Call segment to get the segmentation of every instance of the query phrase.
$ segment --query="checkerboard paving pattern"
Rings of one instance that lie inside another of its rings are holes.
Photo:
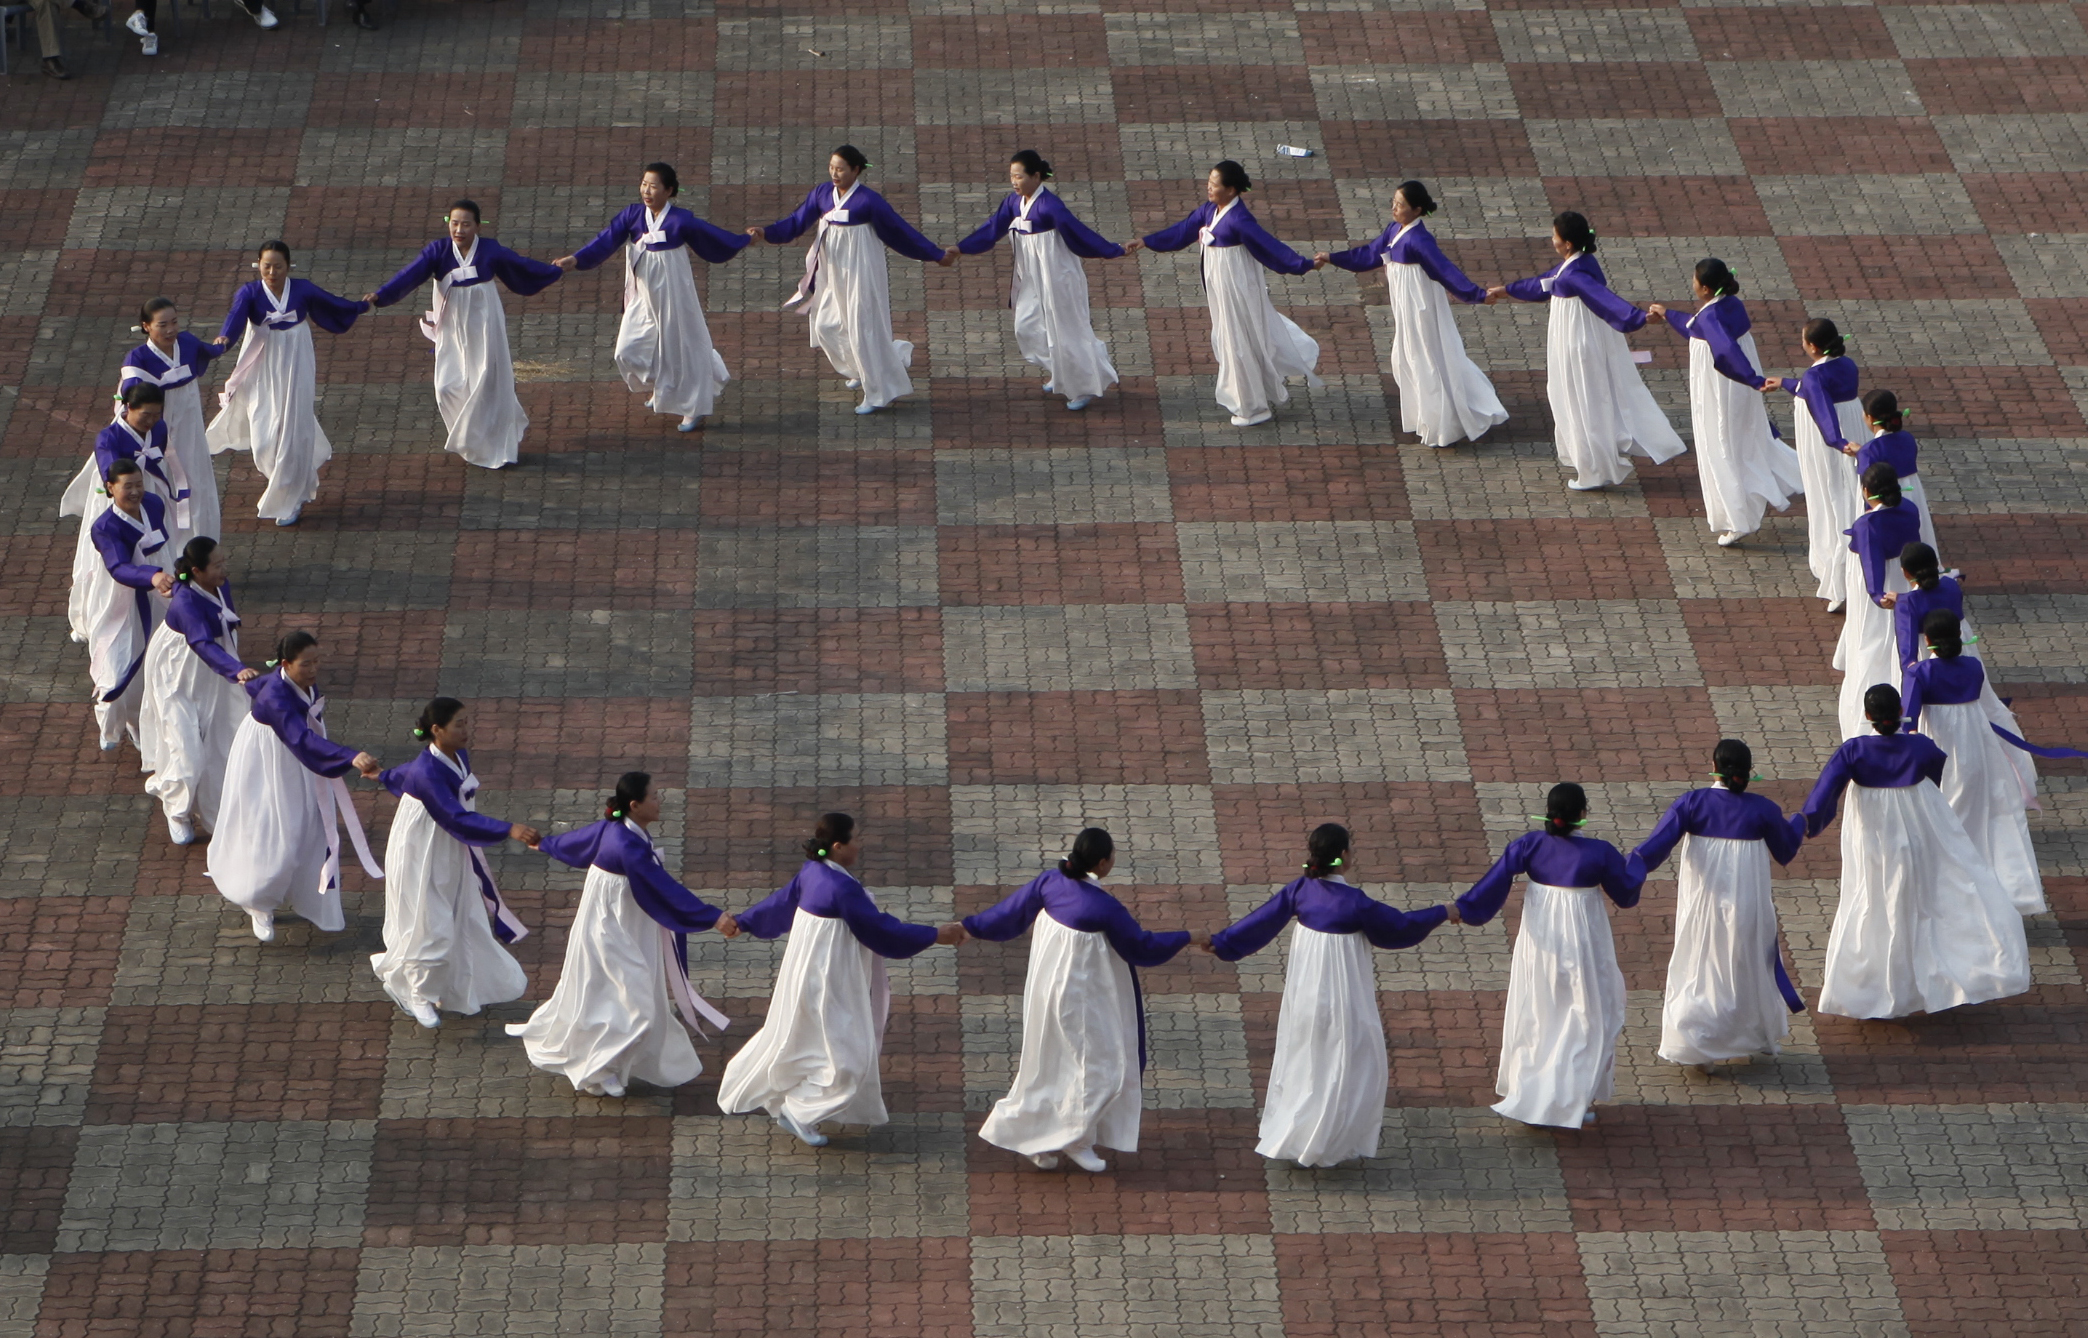
[[[779,8],[724,0],[431,0],[368,33],[293,11],[275,33],[188,5],[154,61],[64,21],[75,81],[0,80],[0,521],[13,573],[0,598],[0,1338],[324,1338],[491,1334],[1295,1338],[1365,1335],[2052,1335],[2088,1329],[2088,767],[2051,763],[2035,828],[2055,912],[2030,922],[2036,985],[2019,999],[1890,1024],[1801,1015],[1784,1056],[1708,1078],[1654,1056],[1675,885],[1615,918],[1631,1008],[1612,1104],[1576,1135],[1510,1126],[1488,1112],[1514,917],[1377,959],[1391,1070],[1380,1157],[1310,1173],[1253,1154],[1283,983],[1283,945],[1234,966],[1196,955],[1145,974],[1151,1059],[1143,1146],[1100,1176],[1030,1171],[975,1136],[1015,1065],[1026,944],[974,945],[897,965],[883,1082],[893,1121],[811,1153],[760,1120],[717,1113],[716,1076],[762,1015],[780,948],[699,939],[694,977],[736,1019],[686,1088],[589,1099],[529,1067],[502,1029],[528,1001],[425,1032],[397,1014],[370,977],[382,896],[353,870],[345,933],[289,921],[264,949],[162,830],[130,759],[93,750],[83,657],[63,634],[71,529],[52,504],[87,445],[138,301],[165,292],[206,336],[262,237],[287,237],[309,278],[358,295],[429,239],[449,198],[476,197],[502,240],[546,259],[570,252],[628,200],[643,161],[674,161],[692,209],[734,228],[784,213],[844,140],[868,151],[875,185],[938,241],[955,241],[998,200],[1007,151],[1038,146],[1075,209],[1115,238],[1180,217],[1211,160],[1241,159],[1262,221],[1307,252],[1374,236],[1400,178],[1430,181],[1445,250],[1487,283],[1537,271],[1551,211],[1587,210],[1617,288],[1635,300],[1686,301],[1688,266],[1713,253],[1738,267],[1767,365],[1792,368],[1803,317],[1839,320],[1867,377],[1912,402],[1946,558],[1964,568],[1985,656],[2035,738],[2088,740],[2088,5],[1440,0],[809,0]],[[1565,777],[1590,785],[1595,835],[1635,841],[1729,734],[1754,742],[1763,792],[1794,806],[1835,741],[1834,634],[1805,570],[1802,507],[1734,551],[1714,547],[1689,456],[1604,494],[1567,493],[1550,442],[1539,309],[1460,309],[1458,323],[1512,415],[1480,445],[1433,452],[1399,432],[1380,277],[1271,278],[1275,298],[1321,343],[1325,381],[1249,433],[1218,411],[1193,255],[1090,264],[1095,317],[1124,381],[1081,416],[1046,398],[1007,329],[1008,255],[892,271],[896,330],[915,345],[916,396],[868,419],[780,310],[800,254],[759,249],[698,276],[732,382],[705,432],[682,438],[617,381],[614,267],[507,304],[530,433],[520,467],[486,474],[442,456],[426,346],[401,308],[319,341],[321,417],[338,451],[296,531],[256,523],[251,462],[218,461],[251,656],[288,625],[321,630],[335,733],[399,762],[417,703],[438,690],[475,702],[486,810],[554,828],[587,821],[613,773],[645,766],[665,789],[667,862],[710,897],[739,908],[787,877],[810,816],[843,807],[865,821],[867,881],[898,914],[936,920],[983,909],[1095,822],[1119,838],[1118,890],[1149,925],[1215,928],[1289,878],[1313,823],[1350,823],[1362,882],[1409,906],[1455,895]],[[500,850],[536,1000],[555,983],[579,877]],[[1839,873],[1833,838],[1809,846],[1775,886],[1798,979],[1817,986]],[[1685,349],[1654,329],[1647,383],[1686,433]],[[360,793],[379,834],[392,801]]]

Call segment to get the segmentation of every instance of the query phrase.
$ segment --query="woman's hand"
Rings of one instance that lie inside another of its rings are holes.
[[[235,677],[235,683],[243,684],[259,676],[261,671],[250,667],[242,669]]]
[[[757,245],[763,244],[765,240],[764,230],[760,227],[749,227],[743,230],[745,234],[750,240],[750,244]]]
[[[1123,243],[1123,249],[1126,254],[1134,254],[1145,249],[1145,243],[1140,239],[1135,238]]]
[[[1485,298],[1483,300],[1484,304],[1492,305],[1509,296],[1507,288],[1501,285],[1495,285],[1487,289]]]
[[[947,268],[955,264],[961,253],[956,247],[945,247],[942,256],[935,262],[938,266]]]
[[[1649,317],[1656,320],[1665,319],[1668,308],[1663,304],[1655,302],[1647,305],[1645,309]]]
[[[366,752],[358,752],[352,760],[352,767],[365,779],[375,781],[381,773],[381,767],[376,758]]]
[[[947,922],[937,928],[935,943],[940,946],[957,946],[967,941],[970,937],[961,922]]]
[[[228,335],[220,334],[211,341],[213,345],[223,349],[229,342]]]
[[[360,300],[374,309],[377,303],[377,294],[374,292],[370,292],[363,295]]]
[[[723,937],[730,939],[738,936],[741,931],[737,920],[729,913],[722,913],[713,928]]]
[[[509,837],[534,850],[540,845],[542,837],[540,832],[526,825],[517,823],[510,826]]]
[[[1443,903],[1447,914],[1446,922],[1461,926],[1465,923],[1455,901]]]
[[[1190,946],[1196,950],[1207,955],[1215,955],[1215,950],[1213,944],[1213,934],[1206,932],[1192,932],[1190,939]]]
[[[1882,608],[1891,609],[1896,606],[1898,596],[1896,592],[1887,592],[1878,598],[1877,603]]]
[[[1780,379],[1772,377],[1765,377],[1762,382],[1760,388],[1764,392],[1769,392],[1781,389],[1782,384]]]
[[[1330,257],[1324,253],[1315,254],[1311,269],[1315,272],[1322,269],[1329,263]]]
[[[174,588],[175,583],[172,575],[163,570],[158,570],[151,579],[151,587],[162,596],[170,596]]]
[[[577,257],[568,255],[551,262],[562,271],[571,272],[577,268]]]

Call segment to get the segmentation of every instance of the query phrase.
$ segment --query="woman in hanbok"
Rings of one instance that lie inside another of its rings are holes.
[[[94,524],[110,505],[105,480],[117,460],[132,460],[142,469],[145,491],[163,502],[165,521],[162,533],[173,554],[179,553],[188,536],[180,521],[188,512],[187,489],[174,483],[179,466],[168,450],[169,432],[163,416],[164,394],[157,386],[138,383],[120,394],[117,417],[97,434],[92,453],[61,497],[59,515],[79,515],[82,521],[76,536],[68,614],[73,641],[86,644],[95,618],[89,603],[104,566],[94,541]]]
[[[644,167],[639,188],[640,202],[626,207],[588,245],[554,263],[562,270],[597,268],[623,248],[626,265],[623,314],[614,351],[615,362],[629,390],[649,395],[645,406],[655,413],[679,417],[677,431],[693,433],[713,410],[718,394],[731,377],[714,345],[695,284],[689,252],[711,264],[728,263],[749,241],[718,227],[671,202],[680,190],[673,166],[656,161]]]
[[[423,710],[413,733],[426,747],[413,761],[384,772],[379,781],[400,800],[387,843],[383,952],[371,956],[372,966],[387,995],[422,1027],[437,1027],[440,1009],[471,1016],[485,1006],[519,999],[529,988],[523,968],[503,946],[528,934],[502,899],[480,850],[511,838],[535,850],[541,835],[533,828],[492,818],[475,811],[479,781],[470,768],[468,715],[462,701],[438,696]]]
[[[166,503],[144,490],[144,474],[135,460],[119,457],[111,466],[104,482],[111,504],[89,527],[90,541],[100,563],[88,576],[84,603],[96,715],[101,751],[115,751],[127,733],[136,742],[146,649],[163,612],[152,596],[168,596],[174,588],[173,578],[161,565],[169,541]]]
[[[1417,434],[1425,446],[1447,447],[1465,439],[1476,440],[1492,427],[1506,421],[1507,414],[1485,373],[1469,358],[1448,301],[1451,296],[1466,304],[1484,304],[1487,292],[1446,258],[1423,221],[1438,207],[1424,183],[1409,180],[1396,188],[1391,201],[1391,222],[1373,243],[1337,253],[1315,255],[1315,260],[1357,273],[1384,267],[1395,328],[1389,369],[1398,387],[1403,431]]]
[[[1206,201],[1176,225],[1125,244],[1125,250],[1180,251],[1195,243],[1201,250],[1200,268],[1211,319],[1213,353],[1218,364],[1215,398],[1237,428],[1270,422],[1274,407],[1290,400],[1286,377],[1302,377],[1311,389],[1325,385],[1316,372],[1320,345],[1272,305],[1263,269],[1296,276],[1324,267],[1326,259],[1307,259],[1266,232],[1240,198],[1253,187],[1242,165],[1227,159],[1212,167],[1204,184]]]
[[[316,693],[322,653],[310,632],[292,631],[278,642],[269,671],[246,682],[251,712],[238,726],[226,763],[215,831],[209,844],[206,872],[222,896],[248,913],[257,941],[273,941],[275,915],[285,906],[323,932],[338,932],[346,923],[341,897],[341,825],[344,820],[366,874],[382,879],[342,777],[351,769],[374,781],[380,766],[371,754],[328,739],[324,717],[325,698]]]
[[[846,813],[823,814],[804,849],[808,859],[791,882],[736,918],[739,928],[765,940],[789,934],[763,1026],[728,1063],[717,1100],[727,1114],[767,1111],[782,1129],[812,1148],[828,1143],[816,1126],[823,1122],[873,1126],[888,1122],[878,1067],[891,996],[884,960],[911,958],[934,944],[956,945],[966,938],[961,924],[909,924],[881,910],[851,871],[862,848],[854,819]]]
[[[221,409],[206,430],[212,452],[249,451],[267,484],[257,506],[257,515],[285,527],[297,524],[304,505],[317,495],[320,469],[332,456],[332,447],[316,417],[316,362],[311,331],[313,325],[337,335],[345,333],[370,304],[336,296],[308,280],[290,278],[291,255],[285,243],[272,239],[261,246],[256,264],[260,277],[237,290],[215,343],[221,348],[243,333],[238,363],[219,394]]]
[[[913,391],[909,373],[914,345],[893,337],[886,247],[907,258],[948,267],[960,252],[938,246],[902,217],[881,195],[860,183],[861,173],[870,166],[865,155],[851,144],[833,150],[828,163],[829,181],[814,188],[795,212],[766,227],[747,229],[749,239],[783,245],[814,229],[803,277],[785,307],[798,306],[810,321],[810,346],[822,350],[849,389],[860,389],[863,397],[854,412],[868,415]]]
[[[1869,733],[1863,695],[1875,684],[1899,685],[1901,670],[1890,605],[1910,588],[1899,559],[1908,544],[1919,540],[1920,518],[1913,504],[1902,497],[1891,465],[1874,464],[1861,478],[1867,509],[1848,530],[1847,583],[1849,606],[1833,658],[1833,667],[1844,674],[1839,697],[1839,717],[1844,739]]]
[[[1304,874],[1241,920],[1212,936],[1210,951],[1224,961],[1238,961],[1266,947],[1294,918],[1274,1053],[1256,1153],[1306,1167],[1325,1167],[1378,1154],[1386,1100],[1388,1064],[1372,949],[1412,948],[1454,915],[1454,907],[1441,904],[1406,913],[1373,898],[1347,881],[1355,866],[1348,829],[1329,822],[1311,832]]]
[[[1770,424],[1763,399],[1764,376],[1757,370],[1758,354],[1746,308],[1738,296],[1739,284],[1725,261],[1714,257],[1698,262],[1692,280],[1700,308],[1690,317],[1654,302],[1646,310],[1687,340],[1690,351],[1689,379],[1695,452],[1708,521],[1720,546],[1731,546],[1760,529],[1767,508],[1786,510],[1792,496],[1804,491],[1798,453],[1779,439]]]
[[[1946,609],[1932,609],[1925,617],[1921,634],[1933,657],[1918,661],[1906,670],[1903,710],[1907,729],[1930,737],[1948,756],[1938,787],[2021,915],[2036,915],[2048,910],[2027,819],[2027,809],[2035,799],[2035,775],[2019,761],[2029,752],[2048,757],[2082,757],[2077,749],[2035,748],[2021,738],[2013,714],[1998,719],[1982,662],[1965,652],[1960,618]]]
[[[708,1024],[723,1028],[727,1020],[692,990],[687,973],[687,936],[713,929],[728,939],[739,933],[734,918],[704,902],[667,873],[648,831],[663,809],[647,772],[622,774],[601,820],[576,831],[543,838],[539,852],[587,872],[556,989],[525,1023],[509,1025],[506,1033],[522,1039],[531,1064],[564,1077],[582,1094],[621,1098],[632,1081],[673,1088],[697,1077],[703,1070],[687,1031]]]
[[[1093,332],[1087,280],[1080,259],[1112,259],[1125,255],[1125,248],[1098,235],[1044,184],[1053,176],[1051,166],[1033,149],[1024,149],[1011,156],[1008,171],[1012,191],[983,226],[957,244],[962,254],[984,254],[1013,231],[1014,274],[1011,297],[1017,346],[1024,360],[1045,370],[1045,392],[1067,396],[1070,411],[1084,410],[1119,379],[1104,342]]]
[[[1902,695],[1889,684],[1878,683],[1865,693],[1865,710],[1875,732],[1846,740],[1829,760],[1793,826],[1816,837],[1833,821],[1844,790],[1850,794],[1841,826],[1841,891],[1830,933],[1823,984],[1815,1004],[1822,1013],[1858,1018],[1894,1018],[2008,997],[2030,989],[2030,973],[2023,917],[1939,788],[1948,759],[1933,740],[1901,731]]]
[[[460,198],[447,211],[447,236],[427,245],[417,258],[362,300],[379,309],[398,302],[423,283],[431,285],[431,309],[418,321],[421,332],[435,345],[434,391],[448,434],[444,450],[480,467],[499,468],[515,463],[529,421],[516,393],[503,303],[494,279],[520,296],[534,296],[562,277],[565,271],[555,265],[527,258],[480,234],[481,211],[476,201]]]
[[[1963,656],[1973,659],[1983,658],[1971,647],[1978,639],[1966,614],[1962,586],[1954,576],[1942,574],[1935,550],[1927,543],[1913,542],[1903,548],[1899,561],[1903,577],[1911,588],[1904,593],[1888,593],[1882,600],[1891,609],[1897,660],[1901,673],[1903,693],[1906,672],[1929,652],[1921,631],[1927,616],[1941,609],[1957,619]],[[1989,719],[2001,729],[2020,737],[2021,728],[2013,711],[1997,694],[1982,670],[1979,700]],[[2034,807],[2037,779],[2035,757],[2048,755],[2040,749],[2014,749],[2007,756],[2020,781],[2026,805]]]
[[[1078,835],[1067,858],[988,910],[962,921],[967,936],[995,942],[1011,940],[1034,926],[1024,992],[1021,1053],[1011,1090],[995,1106],[979,1131],[986,1142],[1024,1156],[1041,1169],[1055,1169],[1061,1157],[1094,1174],[1108,1169],[1096,1148],[1137,1151],[1146,1053],[1143,1007],[1136,968],[1163,965],[1194,941],[1208,944],[1208,936],[1146,930],[1102,884],[1114,865],[1114,841],[1103,828],[1087,828]]]
[[[1845,353],[1845,342],[1833,321],[1822,318],[1806,322],[1800,340],[1813,363],[1797,378],[1764,378],[1763,390],[1787,390],[1801,402],[1794,414],[1795,438],[1807,511],[1809,569],[1818,581],[1816,596],[1826,601],[1828,613],[1841,612],[1848,597],[1845,534],[1863,510],[1858,473],[1852,462],[1864,419],[1858,400],[1859,368]]]
[[[1925,490],[1918,473],[1919,442],[1904,427],[1904,414],[1893,391],[1880,389],[1863,396],[1864,413],[1871,435],[1855,452],[1855,471],[1859,479],[1873,464],[1884,463],[1892,466],[1904,497],[1916,506],[1921,521],[1920,540],[1933,548],[1937,547],[1936,533]]]
[[[1789,1031],[1789,1015],[1804,1009],[1782,961],[1769,863],[1788,864],[1803,843],[1773,800],[1745,793],[1752,778],[1752,752],[1743,741],[1720,740],[1713,753],[1714,785],[1689,791],[1675,800],[1653,832],[1631,853],[1649,875],[1681,846],[1674,939],[1667,975],[1658,1056],[1670,1063],[1697,1066],[1706,1073],[1722,1061],[1777,1054]]]
[[[187,491],[186,522],[177,514],[175,523],[190,536],[222,538],[220,501],[205,424],[200,383],[211,362],[222,355],[224,349],[182,329],[176,304],[164,297],[154,297],[141,308],[139,329],[147,339],[127,353],[119,373],[118,396],[126,395],[135,384],[155,385],[165,398],[162,419],[166,429],[167,474]]]
[[[240,619],[235,610],[224,551],[214,538],[192,537],[174,564],[175,588],[163,623],[147,648],[139,726],[139,748],[148,777],[145,791],[160,801],[174,845],[190,845],[198,831],[215,830],[225,771],[234,738],[248,713],[247,695],[240,688],[260,673],[240,663],[238,645]]]
[[[1637,905],[1646,873],[1607,842],[1575,835],[1589,808],[1583,787],[1567,782],[1550,789],[1543,828],[1513,841],[1485,876],[1456,901],[1457,921],[1482,926],[1500,912],[1516,876],[1527,880],[1522,917],[1512,952],[1496,1091],[1503,1099],[1491,1109],[1526,1124],[1576,1128],[1594,1122],[1593,1105],[1612,1096],[1616,1042],[1625,1021],[1626,987],[1616,956],[1605,897],[1622,909]]]
[[[1562,262],[1545,274],[1489,289],[1488,298],[1550,303],[1547,339],[1547,392],[1555,423],[1556,448],[1560,462],[1577,471],[1567,485],[1572,490],[1596,490],[1628,481],[1633,470],[1628,456],[1636,454],[1658,464],[1683,453],[1686,448],[1641,378],[1624,335],[1643,327],[1648,315],[1612,292],[1594,255],[1597,245],[1595,231],[1582,214],[1566,210],[1555,217],[1552,244]]]

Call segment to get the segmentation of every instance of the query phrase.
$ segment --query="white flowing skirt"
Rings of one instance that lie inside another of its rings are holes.
[[[1923,782],[1900,788],[1848,787],[1841,834],[1842,875],[1839,899],[1829,938],[1824,982],[1816,1005],[1821,1012],[1857,1018],[1895,1018],[1918,1012],[1934,1012],[2022,993],[2031,987],[2026,938],[2021,916],[1936,786]]]
[[[1798,400],[1794,412],[1794,431],[1807,511],[1808,567],[1818,581],[1816,596],[1831,603],[1849,598],[1846,532],[1864,510],[1853,457],[1827,445],[1806,403]],[[1849,441],[1861,443],[1869,434],[1859,402],[1852,400],[1835,403],[1840,433]]]
[[[870,225],[825,225],[820,235],[821,257],[809,313],[811,346],[820,349],[843,377],[860,383],[864,403],[881,408],[914,390],[908,371],[913,358],[914,346],[893,336],[886,248]]]
[[[1713,530],[1748,535],[1760,529],[1767,508],[1787,510],[1791,497],[1804,491],[1798,452],[1772,434],[1762,391],[1737,383],[1716,370],[1708,343],[1691,338],[1689,378],[1694,444],[1708,522]],[[1752,334],[1743,335],[1739,345],[1752,364],[1759,365],[1759,355]]]
[[[401,798],[387,842],[383,939],[385,951],[370,957],[373,969],[389,995],[403,1006],[417,1000],[442,1010],[469,1015],[488,1005],[518,1000],[529,989],[525,971],[495,937],[475,871],[471,848],[440,829],[419,799],[409,795]]]
[[[1011,233],[1015,261],[1012,300],[1017,346],[1024,360],[1045,370],[1053,391],[1070,399],[1096,396],[1119,381],[1118,373],[1109,359],[1106,343],[1093,333],[1089,289],[1082,263],[1055,230],[1036,234]]]
[[[1023,1000],[1022,1052],[1013,1084],[985,1121],[980,1133],[985,1142],[1025,1155],[1100,1145],[1129,1152],[1137,1150],[1142,1108],[1138,1006],[1130,966],[1111,948],[1105,934],[1068,929],[1046,913],[1035,920]]]
[[[248,450],[268,484],[257,506],[258,517],[271,520],[285,519],[317,495],[320,467],[332,458],[331,445],[315,415],[316,362],[309,320],[275,331],[250,323],[221,409],[206,431],[212,453]]]
[[[330,852],[339,838],[334,810],[319,790],[324,780],[308,771],[271,728],[249,715],[238,723],[224,769],[224,781],[213,838],[207,848],[206,872],[224,898],[245,910],[272,912],[285,905],[324,932],[345,928],[340,888],[328,885],[326,871]]]
[[[60,497],[59,516],[80,516],[81,523],[76,533],[68,611],[72,640],[82,644],[89,642],[96,620],[95,580],[108,580],[106,567],[91,537],[92,524],[112,505],[98,477],[96,459],[91,453]],[[160,553],[168,570],[193,532],[176,526],[176,503],[169,488],[149,472],[145,477],[148,490],[166,503],[167,547]],[[216,509],[214,477],[208,470],[207,457],[203,477],[211,482],[212,512]]]
[[[1667,976],[1659,1057],[1675,1064],[1704,1064],[1761,1053],[1776,1054],[1789,1031],[1789,1009],[1775,979],[1779,927],[1771,892],[1771,863],[1765,842],[1690,835],[1682,841],[1674,944]]]
[[[522,1038],[531,1064],[562,1076],[581,1092],[627,1087],[633,1079],[662,1087],[675,1087],[696,1078],[703,1070],[688,1033],[673,1012],[665,972],[673,968],[668,934],[638,906],[626,877],[590,866],[567,943],[561,975],[553,994],[522,1024],[508,1027],[508,1033]]]
[[[1627,456],[1634,453],[1659,464],[1687,450],[1633,364],[1627,338],[1600,319],[1577,297],[1552,298],[1547,339],[1547,393],[1555,422],[1556,448],[1560,462],[1575,469],[1581,483],[1606,486],[1626,482],[1633,469]]]
[[[2025,789],[2013,757],[2024,755],[1993,732],[1993,718],[1982,701],[1959,704],[1922,704],[1920,729],[1948,754],[1940,789],[1973,844],[1992,869],[2017,911],[2024,915],[2042,914],[2048,909],[2027,820]]]
[[[1399,389],[1402,431],[1418,434],[1424,445],[1445,446],[1464,439],[1476,440],[1493,426],[1506,422],[1507,414],[1485,373],[1469,358],[1445,290],[1417,265],[1387,260],[1384,265],[1395,326],[1389,369]]]
[[[866,1126],[883,1125],[889,1118],[882,1098],[879,1059],[890,1004],[885,961],[856,939],[844,921],[797,910],[763,1026],[727,1064],[717,1101],[725,1113],[785,1112],[805,1128],[823,1121]]]
[[[143,659],[153,632],[163,617],[164,603],[155,592],[144,592],[144,618],[139,613],[139,592],[116,581],[96,555],[96,562],[83,591],[82,612],[88,620],[89,667],[101,743],[107,747],[119,743],[127,733],[135,739],[144,684]],[[109,699],[119,685],[124,685],[121,692]]]
[[[1605,895],[1597,888],[1560,888],[1529,881],[1526,887],[1521,924],[1512,953],[1497,1090],[1504,1099],[1492,1108],[1496,1113],[1529,1124],[1579,1128],[1591,1106],[1612,1096],[1616,1043],[1625,1021],[1626,987],[1615,954]]]
[[[517,395],[503,304],[495,281],[447,289],[435,338],[434,392],[447,432],[445,450],[481,467],[497,468],[516,463],[529,420]]]
[[[1845,586],[1848,604],[1831,665],[1843,673],[1838,708],[1843,739],[1863,736],[1872,732],[1863,710],[1863,696],[1871,686],[1884,683],[1899,689],[1902,675],[1893,612],[1879,606],[1869,598],[1858,554],[1845,549]],[[1895,557],[1885,562],[1885,591],[1904,594],[1911,588]]]
[[[1903,497],[1917,507],[1920,521],[1919,538],[1941,555],[1931,511],[1922,480],[1918,473],[1900,480]]]
[[[1274,1055],[1256,1152],[1260,1155],[1316,1168],[1377,1154],[1385,1110],[1388,1064],[1371,947],[1360,933],[1328,934],[1297,924],[1290,930],[1289,955]]]
[[[649,405],[655,412],[680,417],[705,417],[713,411],[718,394],[731,377],[714,345],[694,282],[690,253],[685,246],[659,251],[627,247],[626,303],[614,353],[616,364],[630,391],[649,394]]]
[[[197,654],[179,631],[162,623],[147,647],[139,725],[139,746],[145,771],[151,772],[144,789],[161,802],[168,818],[194,817],[200,830],[215,830],[222,787],[234,738],[249,712],[249,700],[241,687],[224,679]]]
[[[1235,417],[1253,418],[1289,401],[1286,377],[1301,376],[1312,389],[1325,384],[1316,372],[1319,344],[1274,307],[1269,297],[1265,271],[1245,246],[1207,247],[1202,250],[1201,267],[1212,324],[1211,339],[1218,367],[1215,401]]]

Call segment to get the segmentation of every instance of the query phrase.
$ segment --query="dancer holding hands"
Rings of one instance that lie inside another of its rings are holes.
[[[1800,339],[1812,363],[1798,378],[1765,378],[1763,390],[1784,389],[1801,401],[1794,415],[1795,438],[1807,511],[1808,565],[1818,582],[1816,596],[1826,601],[1828,613],[1842,612],[1849,594],[1844,535],[1863,510],[1860,485],[1851,459],[1862,436],[1863,412],[1858,402],[1859,368],[1846,354],[1846,344],[1834,322],[1823,318],[1807,321]]]
[[[215,828],[226,767],[234,738],[247,712],[247,696],[240,688],[260,673],[241,664],[238,653],[239,616],[235,612],[224,549],[214,538],[192,537],[174,565],[175,587],[165,619],[147,648],[139,726],[139,748],[148,777],[145,791],[160,800],[173,844],[190,845],[198,828],[207,832]]]

